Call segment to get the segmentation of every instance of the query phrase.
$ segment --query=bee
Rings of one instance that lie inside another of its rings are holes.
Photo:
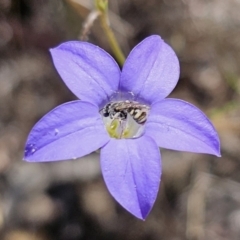
[[[103,116],[105,117],[109,117],[112,119],[118,119],[122,121],[125,121],[127,118],[127,114],[128,114],[139,124],[143,124],[146,122],[148,113],[149,111],[149,107],[145,105],[139,103],[135,101],[129,101],[127,100],[125,101],[111,102],[106,105],[101,111]]]

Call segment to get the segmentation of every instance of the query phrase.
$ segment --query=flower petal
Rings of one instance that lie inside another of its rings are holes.
[[[184,101],[176,99],[166,99],[152,105],[150,113],[148,119],[146,123],[145,134],[152,137],[160,147],[176,150],[193,152],[200,153],[206,153],[215,155],[220,157],[220,143],[218,135],[215,129],[212,124],[209,120],[204,113],[194,106]]]
[[[136,96],[136,100],[138,99],[142,99],[151,104],[152,103],[163,99],[173,90],[177,83],[179,78],[179,63],[178,59],[176,55],[170,46],[165,43],[158,35],[154,35],[147,38],[140,43],[132,50],[125,63],[122,72],[120,83],[120,88],[122,91],[131,92]]]
[[[120,70],[117,64],[113,58],[106,52],[102,49],[92,44],[85,42],[72,41],[70,42],[66,42],[55,48],[50,50],[53,60],[55,67],[65,83],[72,92],[78,97],[83,100],[97,104],[99,106],[105,101],[114,93],[118,90],[119,81],[120,75]]]
[[[161,172],[161,165],[160,152],[155,142],[150,137],[144,136],[137,139],[120,139],[122,140],[113,139],[101,149],[101,166],[104,179],[109,190],[112,195],[124,208],[137,217],[144,220],[149,213],[156,199],[159,188]]]
[[[90,103],[77,100],[79,101],[68,102],[57,107],[43,117],[33,128],[28,137],[25,149],[25,153],[24,160],[32,162],[39,162],[60,160],[73,159],[86,155],[98,149],[108,142],[110,139],[105,129],[97,107]]]

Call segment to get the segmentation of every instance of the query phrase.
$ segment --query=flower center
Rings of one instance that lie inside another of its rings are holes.
[[[118,101],[112,101],[106,104],[100,111],[103,121],[108,132],[110,137],[118,139],[125,138],[135,138],[139,137],[143,134],[144,130],[144,125],[147,119],[148,114],[150,107],[135,101],[123,100]]]

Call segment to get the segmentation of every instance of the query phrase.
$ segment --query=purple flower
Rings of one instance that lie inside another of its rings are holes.
[[[220,157],[220,145],[217,133],[208,118],[199,109],[184,101],[170,98],[165,99],[177,84],[179,76],[179,62],[173,50],[158,36],[154,35],[147,38],[137,45],[130,53],[121,72],[117,64],[111,56],[99,47],[86,42],[66,42],[51,50],[54,64],[58,72],[70,90],[81,99],[60,105],[43,117],[33,128],[27,140],[24,159],[30,162],[40,162],[73,159],[81,157],[101,148],[100,154],[102,173],[106,184],[112,196],[127,210],[140,219],[145,219],[149,213],[155,201],[159,187],[161,174],[161,159],[159,147],[176,150],[212,154]]]

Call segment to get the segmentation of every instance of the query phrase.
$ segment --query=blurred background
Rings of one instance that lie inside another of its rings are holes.
[[[240,0],[110,0],[109,13],[111,25],[125,54],[129,53],[130,49],[144,38],[152,34],[158,34],[174,48],[180,60],[181,68],[180,82],[170,96],[186,100],[196,105],[210,117],[219,133],[222,147],[222,159],[208,155],[162,150],[163,172],[161,185],[157,200],[150,214],[145,222],[138,220],[116,203],[107,191],[101,175],[99,164],[99,155],[95,153],[78,160],[51,163],[31,164],[22,161],[24,145],[29,131],[36,121],[50,110],[61,103],[75,99],[73,95],[64,85],[53,66],[48,49],[68,40],[85,39],[104,48],[111,53],[108,42],[97,20],[87,35],[83,28],[87,16],[94,9],[93,0],[0,0],[0,240],[9,240],[123,240],[240,240],[240,67]]]

